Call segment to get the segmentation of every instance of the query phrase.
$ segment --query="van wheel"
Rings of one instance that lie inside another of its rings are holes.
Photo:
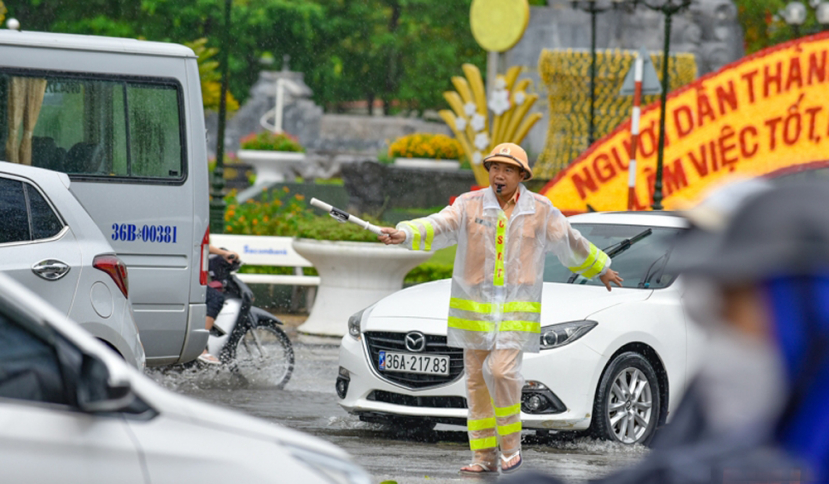
[[[598,386],[593,411],[593,417],[590,429],[594,437],[629,444],[642,444],[647,445],[654,435],[661,409],[660,392],[659,383],[655,372],[646,358],[636,352],[626,352],[617,356],[608,364]]]

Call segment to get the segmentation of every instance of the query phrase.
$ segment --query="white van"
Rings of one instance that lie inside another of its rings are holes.
[[[191,49],[178,45],[128,39],[2,30],[0,34],[0,159],[56,170],[70,175],[72,192],[95,221],[128,268],[131,300],[149,366],[191,361],[204,349],[208,334],[204,328],[206,311],[205,300],[209,189],[204,122],[197,59]]]

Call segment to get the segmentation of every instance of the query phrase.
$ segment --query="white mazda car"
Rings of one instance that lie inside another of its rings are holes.
[[[539,354],[525,354],[522,374],[526,381],[522,398],[522,420],[524,429],[569,431],[590,430],[595,436],[627,443],[647,443],[678,403],[695,370],[703,339],[701,331],[685,315],[681,305],[682,281],[669,265],[674,237],[687,227],[683,218],[663,213],[593,213],[570,217],[571,225],[612,257],[612,266],[624,280],[623,286],[610,292],[597,280],[587,280],[563,267],[551,252],[545,265]],[[447,315],[450,296],[450,279],[409,287],[385,298],[349,318],[349,334],[343,336],[336,389],[341,407],[365,421],[430,428],[439,423],[465,425],[467,413],[462,349],[446,346]]]

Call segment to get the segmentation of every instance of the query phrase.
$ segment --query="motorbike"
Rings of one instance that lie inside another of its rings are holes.
[[[210,354],[217,355],[222,364],[227,366],[231,372],[250,384],[280,388],[286,385],[292,374],[295,361],[292,343],[282,327],[284,323],[270,313],[253,305],[253,294],[249,287],[238,278],[235,273],[243,263],[237,258],[230,262],[219,256],[213,255],[209,261],[209,269],[213,286],[220,284],[224,297],[224,303],[210,331],[207,348]]]

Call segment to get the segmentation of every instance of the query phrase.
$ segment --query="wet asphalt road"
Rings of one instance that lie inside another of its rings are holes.
[[[224,370],[206,369],[182,373],[148,370],[148,375],[167,388],[203,401],[233,409],[310,434],[334,443],[349,452],[373,477],[375,483],[390,480],[400,483],[441,483],[470,482],[470,478],[458,475],[458,469],[470,459],[465,429],[458,426],[438,425],[434,431],[414,435],[394,431],[379,425],[361,422],[341,409],[334,388],[338,365],[338,339],[315,340],[313,344],[303,343],[292,328],[288,328],[296,352],[296,366],[293,376],[285,389],[239,387]],[[525,431],[523,437],[524,468],[550,473],[568,482],[577,482],[602,476],[615,469],[637,461],[648,452],[643,446],[632,447],[584,438],[572,440],[540,439],[531,431]]]

